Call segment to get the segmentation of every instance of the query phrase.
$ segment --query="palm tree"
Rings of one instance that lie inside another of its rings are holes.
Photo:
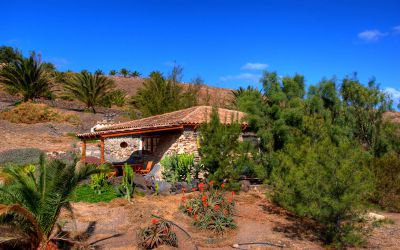
[[[247,88],[240,87],[236,90],[232,90],[233,99],[232,101],[233,109],[240,109],[239,104],[240,99],[247,97],[251,99],[254,98],[255,98],[259,99],[262,95],[261,91],[258,89],[252,86],[248,86]]]
[[[129,73],[129,70],[125,68],[123,68],[120,70],[120,74],[124,77],[127,77]]]
[[[80,182],[86,179],[91,175],[100,171],[93,165],[83,165],[79,168],[76,167],[76,160],[69,164],[59,160],[54,160],[49,162],[45,162],[43,153],[40,158],[38,169],[33,165],[29,165],[25,167],[8,167],[3,171],[9,176],[11,180],[9,184],[0,186],[0,201],[4,204],[0,204],[0,223],[3,225],[12,225],[15,232],[24,232],[20,235],[16,234],[11,237],[0,237],[0,242],[15,241],[20,240],[20,237],[29,237],[35,248],[39,246],[44,250],[48,246],[54,245],[54,240],[61,240],[54,229],[61,210],[63,208],[72,213],[72,211],[69,201],[69,197]]]
[[[116,70],[110,70],[109,73],[109,75],[114,76],[117,74]]]
[[[97,69],[94,74],[97,75],[104,75],[104,73],[101,69]]]
[[[129,75],[132,77],[140,77],[141,75],[141,73],[135,70],[136,71],[131,72]]]
[[[33,53],[27,58],[18,58],[10,62],[4,66],[0,72],[0,83],[4,84],[9,92],[14,93],[20,93],[23,97],[23,101],[31,100],[34,98],[45,96],[49,93],[52,81],[52,78],[50,74],[47,70],[48,65],[41,62],[40,57],[38,57]]]
[[[106,98],[114,91],[115,85],[114,81],[102,75],[92,74],[86,71],[82,71],[81,73],[76,74],[73,78],[66,82],[64,87],[66,91],[67,96],[71,97],[80,101],[84,103],[88,109],[92,109],[93,113],[96,113],[95,106],[103,103]]]

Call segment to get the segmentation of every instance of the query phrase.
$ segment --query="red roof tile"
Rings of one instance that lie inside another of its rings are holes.
[[[212,106],[198,106],[172,112],[131,121],[122,123],[114,124],[96,129],[95,132],[91,133],[79,134],[78,137],[83,137],[93,135],[107,134],[115,132],[128,131],[133,131],[145,129],[153,129],[185,125],[199,125],[208,121],[209,121],[212,110]],[[244,120],[245,113],[239,111],[217,108],[221,123],[225,124],[229,124],[233,122],[240,122],[244,125],[247,124]]]

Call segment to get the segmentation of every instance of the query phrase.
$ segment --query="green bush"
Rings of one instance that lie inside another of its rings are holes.
[[[35,164],[39,163],[39,159],[42,152],[40,149],[34,148],[24,148],[22,149],[12,149],[2,152],[0,152],[0,165],[12,164],[14,165]]]
[[[182,181],[190,182],[192,177],[196,175],[194,159],[194,154],[189,154],[183,153],[185,154],[174,154],[169,156],[165,156],[161,161],[161,163],[164,168],[164,170],[162,174],[164,179],[169,182],[174,183]]]
[[[360,148],[351,143],[341,142],[337,147],[328,138],[313,144],[310,139],[305,139],[301,144],[289,144],[277,155],[279,163],[272,172],[272,182],[275,187],[273,198],[275,202],[302,217],[307,217],[313,219],[321,225],[320,237],[327,244],[335,244],[338,248],[359,243],[361,238],[356,226],[360,215],[364,212],[365,203],[372,190],[372,177],[366,163],[366,153]]]
[[[381,157],[373,159],[371,168],[375,178],[376,189],[375,190],[373,200],[377,203],[383,208],[395,212],[400,212],[400,159],[398,154],[394,152],[389,152]]]

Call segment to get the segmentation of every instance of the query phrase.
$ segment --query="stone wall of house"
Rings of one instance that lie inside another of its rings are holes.
[[[189,154],[193,153],[195,157],[195,161],[198,162],[199,160],[198,144],[197,139],[198,135],[196,131],[192,128],[188,127],[184,129],[183,133],[181,133],[179,137],[175,139],[175,140],[165,152],[164,155],[171,155],[175,153],[180,154],[185,153]]]
[[[104,141],[105,151],[105,159],[106,161],[115,162],[120,162],[125,161],[134,154],[136,153],[136,155],[140,149],[141,151],[141,146],[142,146],[140,137],[128,136],[123,136],[119,137],[108,138]]]
[[[154,164],[159,163],[162,158],[166,155],[171,155],[175,153],[179,154],[186,153],[193,153],[197,163],[199,159],[197,136],[197,132],[191,128],[185,128],[184,131],[171,131],[152,135],[152,136],[156,135],[160,138],[156,151],[151,154],[142,154],[141,150],[142,148],[142,136],[124,136],[105,139],[105,160],[111,162],[122,162],[128,160],[131,156],[136,156],[142,159],[144,163],[148,161],[153,161]],[[100,142],[93,144],[87,144],[86,155],[100,158]]]

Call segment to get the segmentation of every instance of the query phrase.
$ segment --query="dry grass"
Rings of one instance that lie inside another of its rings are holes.
[[[77,115],[70,113],[62,113],[53,108],[50,107],[45,104],[27,102],[19,105],[10,110],[1,112],[0,115],[0,119],[8,120],[13,123],[20,123],[31,124],[47,122],[67,122],[72,124],[77,125],[81,123],[80,119]]]

